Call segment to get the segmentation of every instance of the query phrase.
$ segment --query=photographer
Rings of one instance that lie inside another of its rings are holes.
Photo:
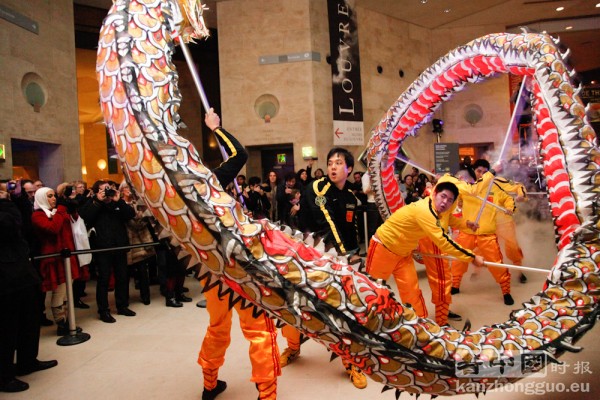
[[[114,182],[100,180],[95,182],[92,188],[94,195],[80,207],[79,213],[89,227],[95,229],[95,238],[92,244],[93,249],[127,246],[129,242],[126,223],[136,216],[135,210],[121,198]],[[127,251],[112,251],[106,252],[94,253],[93,257],[96,265],[98,275],[96,297],[100,319],[104,322],[111,323],[116,322],[110,312],[108,301],[108,290],[110,274],[114,269],[115,285],[115,298],[118,315],[133,316],[137,314],[129,309],[129,282],[127,264]]]

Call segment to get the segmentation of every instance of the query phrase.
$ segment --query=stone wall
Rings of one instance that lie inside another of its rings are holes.
[[[330,49],[326,0],[268,0],[252,1],[231,0],[217,3],[208,13],[218,12],[222,125],[237,136],[250,150],[251,157],[244,173],[249,176],[261,174],[260,146],[289,144],[294,146],[294,169],[306,167],[300,151],[303,146],[313,146],[319,158],[315,167],[326,168],[325,154],[333,145],[331,100],[331,66],[325,61]],[[0,164],[0,177],[5,178],[13,176],[10,143],[12,138],[60,145],[45,173],[57,181],[80,178],[81,162],[78,125],[72,2],[4,0],[4,5],[38,22],[41,34],[36,35],[4,20],[0,20],[0,114],[3,123],[0,127],[0,142],[7,146],[7,161]],[[370,137],[370,131],[393,103],[421,72],[446,52],[483,34],[503,30],[498,26],[429,30],[359,7],[357,8],[365,136],[365,146]],[[435,116],[445,121],[443,141],[466,143],[492,142],[499,149],[509,119],[508,84],[505,76],[482,84],[472,85],[441,107]],[[436,136],[431,133],[431,125],[425,125],[417,137],[406,140],[405,148],[410,158],[429,169],[433,166],[433,145]],[[21,83],[23,76],[30,72],[37,74],[43,83],[48,102],[36,113],[22,95]],[[202,151],[199,129],[201,117],[183,110],[192,101],[194,111],[198,108],[194,93],[182,84],[184,95],[182,115],[190,128],[188,133],[198,150]],[[260,65],[259,56],[288,54],[300,52],[319,53],[320,60]],[[255,104],[257,97],[267,94],[277,98],[280,108],[268,123],[256,113]],[[464,107],[472,102],[483,108],[483,119],[474,127],[464,120]],[[364,146],[349,146],[350,150],[358,157]],[[86,164],[94,168],[93,156],[86,151]],[[363,165],[357,165],[356,170],[364,170]],[[180,69],[183,79],[186,72]]]
[[[222,116],[223,126],[236,135],[245,146],[257,146],[277,144],[294,144],[294,155],[295,165],[302,165],[301,147],[315,144],[316,124],[323,125],[323,118],[316,117],[320,103],[331,104],[318,98],[321,94],[314,91],[316,75],[326,66],[324,48],[317,48],[311,37],[311,29],[328,29],[319,22],[312,26],[312,14],[320,14],[309,6],[309,0],[268,0],[259,2],[231,1],[218,2],[218,21]],[[321,53],[322,62],[307,61],[266,65],[259,65],[259,56],[304,52],[317,51]],[[255,111],[255,102],[258,97],[265,94],[275,96],[280,106],[276,115],[267,124]],[[251,157],[247,175],[258,175],[260,171],[255,157]],[[312,34],[321,36],[317,31]]]
[[[41,154],[40,177],[48,185],[54,185],[66,179],[79,179],[81,175],[81,167],[77,105],[77,85],[75,77],[75,50],[73,20],[73,5],[71,1],[19,0],[3,0],[2,5],[39,23],[39,34],[33,33],[0,18],[0,111],[0,143],[5,144],[7,151],[7,161],[0,164],[0,178],[9,178],[13,176],[11,139],[16,138],[41,144],[46,143],[60,146],[49,156]],[[35,74],[46,96],[46,104],[41,107],[38,112],[27,102],[22,89],[22,79],[27,74]],[[40,149],[40,153],[48,153]]]
[[[316,148],[319,159],[316,167],[326,168],[325,154],[333,145],[331,101],[331,66],[325,61],[329,51],[329,38],[326,0],[267,0],[256,2],[233,0],[217,3],[218,8],[221,90],[224,126],[234,132],[246,146],[293,143],[295,168],[303,168],[305,163],[302,159],[301,148],[306,145]],[[474,27],[467,29],[440,30],[432,31],[359,7],[357,8],[365,136],[365,146],[370,138],[370,129],[377,124],[387,110],[420,73],[446,52],[483,34],[499,30],[499,27]],[[435,116],[445,120],[443,141],[454,141],[464,143],[489,142],[501,144],[509,115],[507,83],[505,77],[471,87],[440,107]],[[431,133],[431,125],[425,125],[417,137],[408,139],[404,146],[410,158],[428,168],[433,168],[433,145],[437,136]],[[259,56],[294,53],[311,50],[320,54],[322,60],[266,65],[259,65]],[[254,102],[261,94],[271,94],[279,100],[281,110],[266,124],[254,111]],[[474,128],[462,117],[464,105],[478,103],[484,109],[484,119]],[[247,175],[260,174],[260,152],[253,147]],[[357,157],[364,146],[348,146]],[[356,170],[364,170],[363,166],[357,164]],[[484,126],[486,134],[480,135]]]

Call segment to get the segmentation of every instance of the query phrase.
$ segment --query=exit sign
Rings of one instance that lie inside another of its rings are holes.
[[[5,145],[4,144],[0,144],[0,161],[5,161],[6,157],[5,149]]]

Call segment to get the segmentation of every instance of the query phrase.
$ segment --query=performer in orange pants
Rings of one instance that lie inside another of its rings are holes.
[[[475,230],[468,228],[460,231],[456,240],[459,245],[468,249],[478,249],[477,254],[483,256],[487,262],[502,263],[502,256],[496,234],[496,220],[497,208],[486,204],[478,222],[479,227]],[[514,301],[510,293],[510,272],[507,268],[487,267],[501,288],[505,305],[513,305]],[[515,208],[514,200],[497,186],[493,185],[486,200],[499,205],[508,210],[511,215]],[[463,196],[462,213],[464,218],[470,221],[475,221],[481,207],[481,201],[473,196]],[[460,284],[463,276],[467,270],[469,264],[461,261],[453,263],[452,270],[452,295],[460,292]],[[475,162],[474,168],[478,181],[489,169],[489,164],[486,160],[480,159]],[[487,188],[481,186],[478,196],[486,196]]]
[[[498,212],[496,220],[496,234],[500,242],[504,244],[505,256],[515,265],[522,265],[523,253],[519,245],[516,234],[516,225],[513,216]],[[500,177],[495,177],[494,184],[509,195],[515,195],[515,202],[527,201],[527,192],[523,184],[519,182]],[[521,272],[519,279],[524,284],[527,280],[526,276]]]
[[[271,319],[264,314],[256,318],[252,317],[252,308],[241,310],[239,301],[234,306],[238,315],[241,328],[245,338],[250,342],[250,359],[252,366],[252,374],[251,381],[256,383],[259,394],[259,400],[276,399],[277,378],[281,373],[279,362],[279,351],[276,340],[276,329]],[[226,388],[225,382],[217,380],[219,368],[224,364],[226,351],[230,343],[230,334],[232,322],[232,310],[229,309],[228,300],[218,298],[218,286],[205,292],[207,307],[210,317],[210,323],[199,354],[198,361],[203,370],[205,393],[202,400],[213,399],[209,394],[217,388],[219,394]]]
[[[449,226],[459,226],[463,229],[467,223],[452,216],[451,212],[454,207],[454,203],[459,194],[459,190],[455,184],[450,182],[440,182],[435,187],[430,197],[414,202],[399,209],[381,225],[371,240],[367,260],[367,271],[374,279],[386,279],[393,274],[401,299],[403,303],[410,303],[418,316],[423,317],[428,316],[413,261],[412,254],[421,239],[428,238],[443,252],[466,262],[473,262],[477,265],[483,265],[483,258],[460,246],[451,239],[446,229]]]

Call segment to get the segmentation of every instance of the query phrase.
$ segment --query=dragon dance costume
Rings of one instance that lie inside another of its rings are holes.
[[[379,210],[387,217],[403,204],[392,163],[407,138],[416,136],[420,127],[431,119],[439,105],[466,86],[505,72],[528,77],[532,106],[559,251],[543,288],[510,314],[506,322],[463,332],[416,317],[414,310],[398,305],[388,288],[353,270],[340,258],[324,253],[313,235],[303,236],[265,221],[252,221],[224,190],[191,143],[178,133],[180,96],[176,69],[171,58],[178,40],[207,37],[198,1],[144,0],[115,0],[103,25],[98,46],[97,71],[101,104],[106,124],[126,176],[164,228],[192,261],[201,262],[201,273],[212,285],[222,281],[222,294],[229,293],[234,303],[250,304],[291,325],[340,356],[354,363],[387,389],[433,396],[485,391],[479,383],[506,385],[522,377],[457,375],[458,369],[473,373],[519,354],[525,356],[543,353],[548,357],[539,363],[524,363],[523,376],[537,371],[566,352],[581,350],[574,344],[594,326],[600,311],[598,295],[600,230],[597,208],[600,183],[599,151],[596,134],[587,119],[584,106],[570,77],[575,73],[567,65],[556,40],[545,34],[492,33],[470,41],[446,54],[419,76],[387,111],[372,130],[366,159]]]

